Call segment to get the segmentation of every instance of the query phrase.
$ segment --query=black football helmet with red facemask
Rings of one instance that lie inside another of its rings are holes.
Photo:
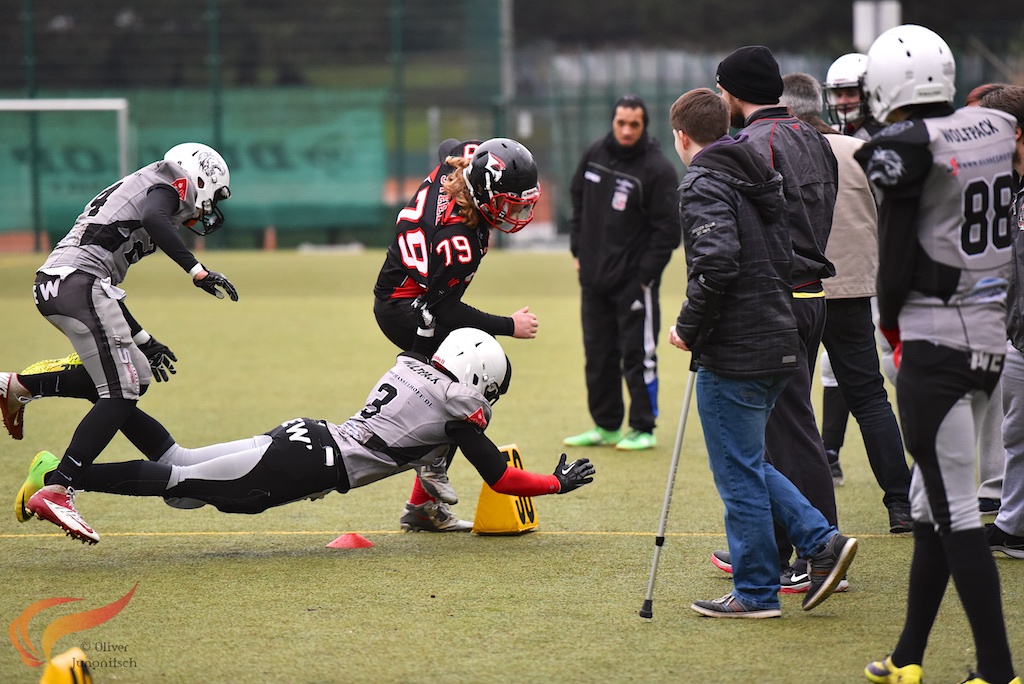
[[[478,210],[487,224],[506,233],[514,233],[522,229],[532,220],[534,207],[540,196],[537,167],[531,152],[519,142],[506,138],[493,138],[481,144],[473,155],[470,165],[463,170],[466,182]]]

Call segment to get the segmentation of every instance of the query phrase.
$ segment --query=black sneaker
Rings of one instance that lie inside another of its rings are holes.
[[[807,566],[801,569],[791,566],[783,571],[780,576],[780,593],[789,594],[804,593],[810,588],[810,577]]]
[[[763,609],[747,607],[730,593],[717,599],[696,601],[691,605],[691,609],[700,614],[708,617],[727,618],[773,618],[782,616],[780,608],[770,609]]]
[[[978,498],[979,509],[982,514],[997,514],[1001,506],[1001,501],[997,499],[987,498]]]
[[[838,450],[828,449],[826,453],[833,481],[835,486],[844,486],[844,474],[840,463]]]
[[[999,551],[1012,558],[1020,559],[1024,559],[1024,537],[1020,536],[1010,535],[999,528],[993,523],[985,524],[985,529],[989,544],[992,551]]]
[[[812,557],[809,562],[810,585],[802,604],[803,610],[811,610],[830,596],[836,589],[846,575],[848,569],[856,555],[858,543],[857,539],[847,537],[837,532],[829,541],[823,550]]]
[[[913,521],[909,506],[894,506],[888,509],[889,517],[889,531],[893,534],[910,533],[913,529]]]
[[[780,593],[785,594],[795,594],[807,592],[811,584],[810,577],[806,563],[798,561],[791,566],[783,571],[780,576]],[[835,588],[833,593],[839,593],[849,591],[849,581],[844,577]]]

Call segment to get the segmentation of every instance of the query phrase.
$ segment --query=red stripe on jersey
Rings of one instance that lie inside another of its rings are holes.
[[[395,288],[389,299],[414,299],[422,294],[426,293],[427,289],[414,280],[407,277],[399,287]]]
[[[437,221],[437,225],[443,225],[445,226],[463,222],[463,218],[459,210],[459,205],[453,201],[447,202],[439,221]]]

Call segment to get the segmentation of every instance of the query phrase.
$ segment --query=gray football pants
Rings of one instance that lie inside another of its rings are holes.
[[[1016,536],[1024,536],[1024,355],[1008,342],[1001,379],[1004,419],[1002,425],[1002,434],[1005,451],[1005,468],[1003,480],[1001,506],[995,522],[998,527],[1005,532]]]

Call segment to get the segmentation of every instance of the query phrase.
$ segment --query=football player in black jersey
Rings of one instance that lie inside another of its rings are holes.
[[[496,138],[484,142],[447,140],[439,149],[440,164],[432,170],[397,217],[395,238],[389,249],[374,289],[374,313],[381,330],[398,348],[431,354],[438,341],[456,327],[474,327],[495,336],[502,335],[525,339],[537,336],[538,319],[526,306],[507,317],[486,313],[465,303],[462,298],[488,249],[491,228],[510,233],[518,232],[532,220],[534,207],[540,196],[537,167],[530,150],[515,140]],[[446,506],[458,502],[445,473],[452,454],[420,470],[400,523],[403,529],[422,531],[470,531],[472,524],[458,519]],[[423,311],[427,310],[435,337],[418,337],[417,330],[424,325]]]

